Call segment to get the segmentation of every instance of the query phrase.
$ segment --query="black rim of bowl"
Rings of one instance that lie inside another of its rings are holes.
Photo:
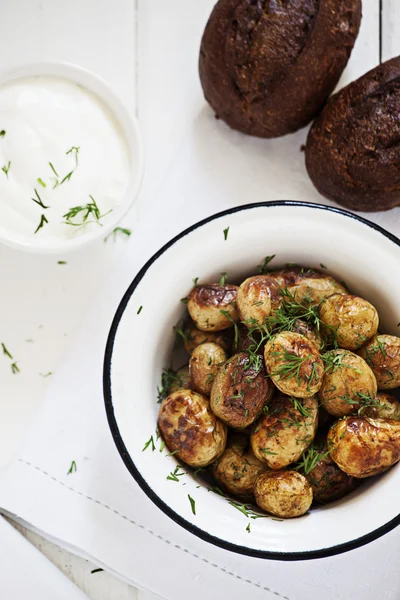
[[[400,240],[395,236],[376,224],[362,217],[339,208],[318,204],[295,201],[272,201],[261,203],[253,203],[232,208],[215,214],[192,225],[173,238],[151,257],[138,273],[124,295],[119,305],[113,320],[106,345],[103,374],[103,388],[105,405],[108,422],[115,443],[119,453],[129,472],[152,502],[176,523],[199,538],[223,549],[248,556],[272,560],[288,561],[307,560],[327,557],[343,553],[362,546],[371,542],[391,531],[400,524],[400,514],[385,524],[371,532],[358,538],[342,544],[310,551],[288,552],[276,552],[259,550],[231,543],[215,536],[192,524],[169,507],[150,487],[135,465],[126,448],[119,430],[114,412],[111,389],[111,366],[114,342],[121,318],[130,299],[136,288],[152,264],[167,250],[178,241],[195,230],[216,219],[239,212],[248,210],[283,206],[308,208],[336,213],[355,220],[379,232],[400,248]]]

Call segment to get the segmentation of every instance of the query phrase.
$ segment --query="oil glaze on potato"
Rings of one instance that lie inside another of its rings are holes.
[[[377,390],[377,385],[375,377],[372,371],[365,361],[359,356],[347,350],[341,349],[326,352],[324,356],[325,368],[325,373],[323,377],[322,384],[318,394],[324,409],[333,416],[340,417],[355,413],[363,406],[373,403]]]
[[[227,356],[223,348],[214,343],[208,343],[206,342],[196,347],[193,352],[189,362],[190,378],[192,382],[194,390],[208,396],[210,395],[214,379],[220,368],[227,361]]]
[[[367,416],[374,419],[378,418],[387,419],[392,419],[400,421],[400,404],[396,398],[390,394],[382,392],[380,392],[375,396],[376,404],[366,407],[362,412],[362,416]]]
[[[233,285],[207,284],[203,285],[198,285],[193,288],[188,297],[188,301],[187,305],[189,313],[197,328],[204,331],[219,331],[232,327],[233,323],[239,321],[239,315],[236,303],[237,293],[238,287]]]
[[[216,482],[226,491],[231,494],[245,500],[249,500],[253,498],[254,485],[259,475],[267,469],[266,465],[255,457],[249,445],[249,440],[247,436],[232,436],[232,439],[228,443],[226,448],[222,455],[215,461],[211,464],[210,469]]]
[[[277,472],[266,472],[260,475],[256,482],[254,489],[255,498],[258,506],[269,513],[282,518],[291,518],[301,516],[307,512],[312,504],[313,496],[312,489],[309,483],[305,477],[296,471],[281,471]]]
[[[317,347],[307,337],[295,332],[284,331],[274,336],[265,346],[264,355],[267,372],[276,386],[282,393],[300,398],[309,397],[316,393],[321,385],[324,370],[324,366]]]
[[[241,321],[253,328],[256,323],[262,326],[273,311],[279,306],[281,298],[277,291],[277,287],[274,281],[266,275],[261,275],[247,278],[238,289],[237,302]]]
[[[314,439],[318,423],[318,402],[315,396],[299,400],[279,393],[275,395],[269,406],[267,411],[256,423],[250,438],[252,448],[256,457],[267,464],[272,470],[279,470],[298,460]]]
[[[374,373],[378,384],[378,389],[384,390],[387,389],[393,389],[400,386],[400,338],[395,336],[387,335],[377,335],[359,350],[359,355],[363,357],[369,365]]]
[[[172,383],[168,390],[168,394],[175,392],[181,389],[192,389],[192,383],[190,377],[189,369],[189,365],[185,365],[179,369],[176,373]]]
[[[298,319],[297,318],[291,330],[308,338],[316,347],[320,352],[324,345],[324,341],[321,336],[319,332],[315,330],[312,326],[305,321]]]
[[[230,358],[219,371],[215,378],[212,386],[210,404],[212,410],[216,416],[229,426],[236,429],[244,429],[253,423],[261,413],[264,407],[271,399],[274,389],[270,379],[266,377],[265,370],[260,359],[258,366],[250,366],[250,359],[248,353],[239,353]]]
[[[377,333],[379,322],[378,314],[374,306],[367,301],[360,297],[348,294],[334,294],[325,300],[320,307],[320,317],[323,323],[330,327],[335,333],[338,344],[341,348],[352,350],[358,350],[363,344]]]
[[[184,337],[184,347],[187,353],[191,355],[195,348],[201,344],[207,342],[211,342],[217,344],[223,348],[225,352],[229,352],[232,346],[232,339],[231,332],[227,330],[220,332],[202,331],[196,328],[193,322],[189,321],[185,325],[183,329]]]
[[[318,304],[324,299],[336,293],[347,293],[346,288],[331,276],[314,270],[300,267],[289,267],[287,268],[273,271],[268,275],[274,279],[279,286],[285,289],[300,303],[310,303],[314,305]]]
[[[210,409],[208,398],[190,390],[179,390],[169,395],[161,405],[158,420],[159,428],[166,445],[170,452],[174,452],[178,458],[187,464],[194,467],[202,467],[208,465],[220,456],[225,448],[227,436],[227,430],[224,424],[217,419]]]
[[[400,421],[385,419],[375,419],[356,417],[347,417],[336,422],[330,429],[327,441],[331,457],[341,470],[351,476],[358,478],[363,478],[379,474],[400,460]]]

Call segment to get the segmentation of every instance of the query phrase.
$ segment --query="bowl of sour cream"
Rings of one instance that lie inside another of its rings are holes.
[[[110,233],[130,208],[137,197],[143,173],[143,149],[139,127],[135,118],[103,80],[82,68],[64,63],[44,63],[21,67],[0,76],[0,201],[2,217],[0,221],[0,241],[10,246],[31,251],[46,253],[76,249]]]

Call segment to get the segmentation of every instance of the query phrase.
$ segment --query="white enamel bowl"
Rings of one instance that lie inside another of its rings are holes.
[[[112,435],[128,470],[153,502],[176,522],[204,540],[238,553],[271,559],[297,560],[338,554],[374,540],[399,525],[398,491],[400,487],[400,467],[396,466],[378,478],[368,480],[356,491],[342,500],[313,510],[304,517],[280,522],[266,518],[251,521],[251,533],[246,532],[247,518],[227,503],[226,499],[210,492],[191,476],[181,477],[179,483],[165,479],[176,466],[175,458],[158,451],[160,441],[156,442],[157,451],[142,451],[144,444],[155,431],[159,405],[156,401],[162,368],[168,366],[174,335],[172,327],[184,314],[184,305],[179,301],[189,293],[194,276],[205,282],[219,280],[221,272],[227,272],[231,281],[240,280],[253,273],[265,256],[276,254],[275,264],[296,263],[318,268],[322,262],[337,279],[346,281],[352,291],[370,300],[379,310],[382,330],[396,335],[400,318],[400,280],[397,275],[400,262],[400,241],[374,224],[341,210],[317,205],[292,202],[275,202],[235,208],[202,221],[180,234],[157,253],[139,272],[121,302],[112,325],[105,356],[104,377],[105,404]],[[196,516],[192,513],[188,493],[196,502]],[[226,242],[222,231],[228,227],[229,233]]]

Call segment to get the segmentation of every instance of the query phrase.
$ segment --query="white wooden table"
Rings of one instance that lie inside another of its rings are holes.
[[[105,245],[86,251],[78,257],[68,258],[68,268],[57,266],[57,260],[65,257],[42,258],[25,255],[0,247],[0,272],[10,274],[3,283],[7,293],[2,292],[1,301],[2,314],[8,317],[0,327],[1,335],[18,358],[23,376],[14,378],[5,362],[0,361],[0,464],[6,463],[19,445],[43,397],[48,381],[38,374],[54,371],[82,314],[115,258],[114,248]],[[147,34],[153,12],[165,11],[165,26],[169,27],[168,12],[178,14],[181,5],[202,0],[71,0],[14,0],[0,3],[1,36],[0,41],[0,69],[5,70],[22,63],[39,61],[58,60],[76,63],[96,72],[109,82],[131,110],[140,114],[140,102],[146,98]],[[145,600],[146,596],[104,572],[90,573],[96,566],[72,555],[32,533],[22,530],[25,536],[82,589],[92,600]],[[384,61],[400,52],[400,38],[396,30],[400,25],[400,0],[364,0],[364,29],[368,33],[355,49],[365,57],[365,71],[377,64],[381,56]],[[148,159],[157,159],[156,140],[147,139]],[[13,433],[14,447],[4,443],[6,430]],[[61,296],[68,310],[61,315],[57,310]],[[185,45],[183,28],[175,43]],[[27,293],[21,296],[21,277]],[[157,90],[161,97],[166,90]]]

